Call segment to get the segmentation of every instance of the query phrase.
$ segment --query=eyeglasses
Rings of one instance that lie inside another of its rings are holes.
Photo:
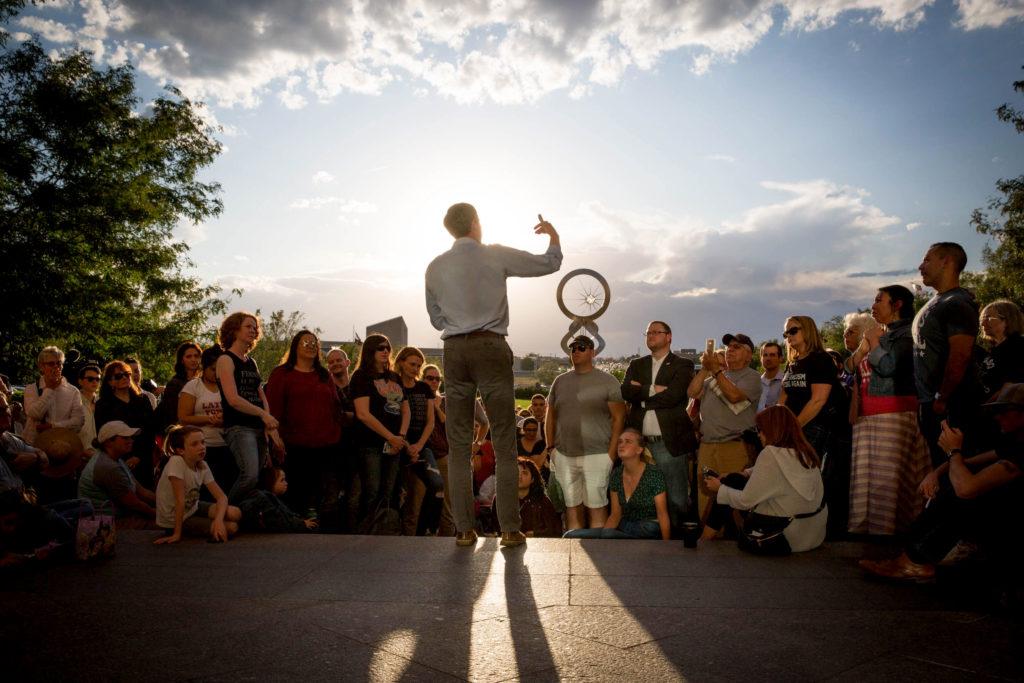
[[[100,376],[86,376],[81,379],[84,381],[93,382],[97,382],[100,380]]]
[[[649,330],[651,331],[646,331],[643,336],[649,336],[661,334],[668,334],[668,332],[663,330]]]
[[[121,380],[130,377],[131,375],[130,373],[122,372],[116,372],[111,375],[112,380]]]
[[[63,367],[63,361],[54,360],[49,361],[44,361],[40,364],[47,367]]]
[[[525,432],[537,432],[539,428],[534,427],[531,427],[527,428],[523,428],[524,433]]]
[[[440,376],[424,376],[423,379],[425,381],[432,382],[437,381],[441,381],[441,380]]]
[[[787,338],[794,336],[802,329],[798,326],[794,326],[784,331],[783,336]]]
[[[589,350],[594,347],[588,345],[580,343],[581,344],[574,344],[569,346],[569,350],[572,352],[579,352],[581,353],[585,351]]]
[[[994,315],[990,314],[981,317],[981,321],[1003,320],[1005,319],[1002,315]]]
[[[386,351],[388,352],[392,351],[390,346],[379,346],[376,351],[378,352],[382,351]]]

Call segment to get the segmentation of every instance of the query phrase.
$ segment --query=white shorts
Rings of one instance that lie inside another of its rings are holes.
[[[589,508],[601,508],[608,504],[608,485],[613,463],[606,452],[577,456],[566,456],[553,448],[551,455],[551,469],[562,490],[566,507],[575,507],[582,504]]]

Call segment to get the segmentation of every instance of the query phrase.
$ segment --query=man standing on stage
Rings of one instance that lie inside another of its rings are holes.
[[[474,546],[477,539],[472,491],[471,450],[475,396],[479,389],[489,418],[496,461],[497,494],[496,506],[502,531],[501,546],[524,545],[525,537],[520,530],[514,388],[512,352],[505,340],[509,322],[506,277],[537,277],[558,271],[562,260],[559,237],[553,226],[538,215],[540,221],[534,228],[535,233],[549,235],[549,249],[541,256],[499,245],[482,245],[482,228],[474,206],[462,202],[449,207],[443,223],[455,240],[451,249],[435,258],[426,269],[426,306],[433,326],[442,331],[447,409],[446,432],[449,443],[449,473],[451,505],[457,531],[457,546]]]

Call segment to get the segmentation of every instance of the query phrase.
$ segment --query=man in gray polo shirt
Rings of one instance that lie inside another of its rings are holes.
[[[594,367],[595,348],[593,340],[583,334],[575,338],[569,347],[573,369],[556,377],[549,392],[545,428],[545,438],[553,475],[561,486],[565,500],[567,529],[603,527],[607,517],[607,490],[609,477],[617,454],[617,441],[624,427],[626,410],[618,380],[608,373]]]
[[[142,430],[130,427],[122,421],[111,421],[102,426],[96,439],[101,449],[92,457],[83,470],[78,483],[78,497],[88,499],[97,507],[114,504],[119,526],[130,528],[145,528],[155,522],[155,495],[136,481],[123,459],[132,453],[133,438]]]
[[[497,502],[502,546],[522,545],[526,540],[520,529],[513,363],[513,354],[505,340],[509,323],[506,279],[511,276],[536,277],[558,271],[562,260],[559,237],[552,225],[541,217],[533,232],[550,236],[547,252],[537,255],[499,245],[482,245],[482,227],[474,206],[463,203],[450,206],[443,223],[455,240],[451,249],[435,258],[425,272],[426,306],[433,326],[442,332],[447,410],[446,433],[449,444],[449,475],[452,512],[457,530],[456,545],[466,547],[475,545],[476,539],[470,458],[474,424],[474,403],[479,389],[491,424],[492,441],[496,457]]]
[[[690,397],[701,401],[700,408],[702,439],[698,454],[699,468],[709,467],[720,476],[741,471],[749,465],[747,450],[740,437],[744,430],[753,428],[756,410],[762,389],[760,374],[749,367],[755,346],[746,334],[725,334],[721,341],[726,347],[726,366],[721,368],[717,355],[705,352],[701,359],[702,367],[691,382],[688,391]],[[698,472],[698,513],[704,517],[711,494],[704,485],[704,477]]]

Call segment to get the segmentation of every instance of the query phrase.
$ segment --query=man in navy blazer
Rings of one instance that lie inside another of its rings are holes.
[[[627,417],[627,426],[640,430],[647,439],[649,449],[658,467],[664,474],[666,480],[669,510],[674,536],[678,535],[687,510],[688,501],[689,465],[698,444],[693,425],[685,410],[688,402],[687,388],[694,375],[694,362],[671,353],[672,332],[669,325],[661,321],[652,321],[646,329],[646,344],[651,354],[631,361],[622,384],[622,396],[631,405]]]

